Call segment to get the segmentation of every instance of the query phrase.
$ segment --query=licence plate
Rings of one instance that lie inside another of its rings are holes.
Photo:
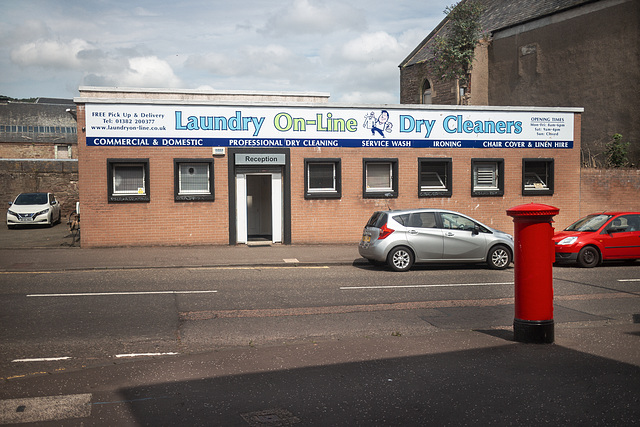
[[[20,217],[19,220],[23,222],[31,222],[33,221],[33,217]]]

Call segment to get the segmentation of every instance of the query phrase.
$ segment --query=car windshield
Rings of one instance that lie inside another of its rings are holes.
[[[568,231],[591,232],[596,231],[602,227],[613,215],[600,214],[598,215],[590,215],[579,220],[571,225],[564,230]]]
[[[47,193],[23,193],[18,196],[13,204],[20,205],[36,205],[47,204],[48,200]]]

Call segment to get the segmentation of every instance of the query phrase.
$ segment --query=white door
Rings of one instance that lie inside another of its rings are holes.
[[[271,242],[276,243],[282,242],[282,223],[283,219],[282,210],[282,174],[278,172],[265,174],[240,173],[236,175],[236,229],[237,243],[247,243],[251,234],[262,234],[266,232],[271,235]],[[266,191],[259,191],[260,186],[264,184],[263,179],[252,179],[247,177],[268,177],[270,181],[270,188]],[[266,219],[271,224],[263,224]],[[264,208],[271,212],[263,212]],[[269,195],[271,200],[268,200]]]

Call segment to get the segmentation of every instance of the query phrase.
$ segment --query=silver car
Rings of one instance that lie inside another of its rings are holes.
[[[514,243],[511,235],[485,225],[461,213],[446,210],[430,209],[414,209],[416,210],[375,211],[364,228],[359,247],[359,254],[374,264],[387,264],[393,271],[407,271],[416,263],[473,263],[486,262],[491,269],[506,269],[513,259]]]

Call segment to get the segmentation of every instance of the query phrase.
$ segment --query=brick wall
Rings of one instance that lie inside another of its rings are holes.
[[[580,215],[586,215],[594,212],[609,211],[618,211],[627,210],[640,212],[640,170],[634,169],[585,169],[581,169],[580,202]],[[563,221],[557,225],[563,228],[571,224]]]
[[[513,233],[513,221],[506,214],[507,209],[522,204],[535,202],[560,207],[561,213],[557,218],[575,218],[579,213],[579,206],[575,202],[575,196],[580,192],[579,167],[574,150],[555,150],[544,154],[555,159],[556,176],[555,183],[555,194],[551,196],[522,196],[522,157],[539,158],[539,150],[521,150],[503,151],[464,149],[449,150],[443,149],[414,150],[408,149],[323,149],[320,153],[305,149],[291,149],[291,163],[292,243],[354,243],[360,238],[363,226],[374,210],[421,208],[443,208],[465,213],[493,227]],[[303,176],[304,157],[342,157],[342,198],[335,200],[305,200]],[[399,197],[390,199],[366,199],[362,197],[363,158],[377,158],[398,158],[399,174]],[[441,157],[452,158],[453,191],[451,198],[418,198],[418,157]],[[505,188],[503,197],[471,197],[471,158],[504,158]]]
[[[77,148],[76,144],[54,144],[49,142],[45,143],[36,142],[30,143],[22,143],[2,142],[0,145],[0,159],[55,159],[72,158],[77,159]],[[63,147],[56,149],[56,146]],[[70,158],[67,154],[70,153]],[[63,149],[67,151],[62,151]]]
[[[74,160],[4,160],[0,159],[0,204],[4,209],[21,192],[53,192],[61,205],[63,218],[75,209],[75,203],[79,200],[78,193],[78,162]]]
[[[421,92],[426,76],[432,76],[426,63],[420,63],[415,65],[400,68],[400,104],[422,104],[422,96]],[[432,78],[430,82],[432,86],[432,104],[447,105],[456,105],[456,94],[454,88],[455,84],[450,82],[442,82]]]

